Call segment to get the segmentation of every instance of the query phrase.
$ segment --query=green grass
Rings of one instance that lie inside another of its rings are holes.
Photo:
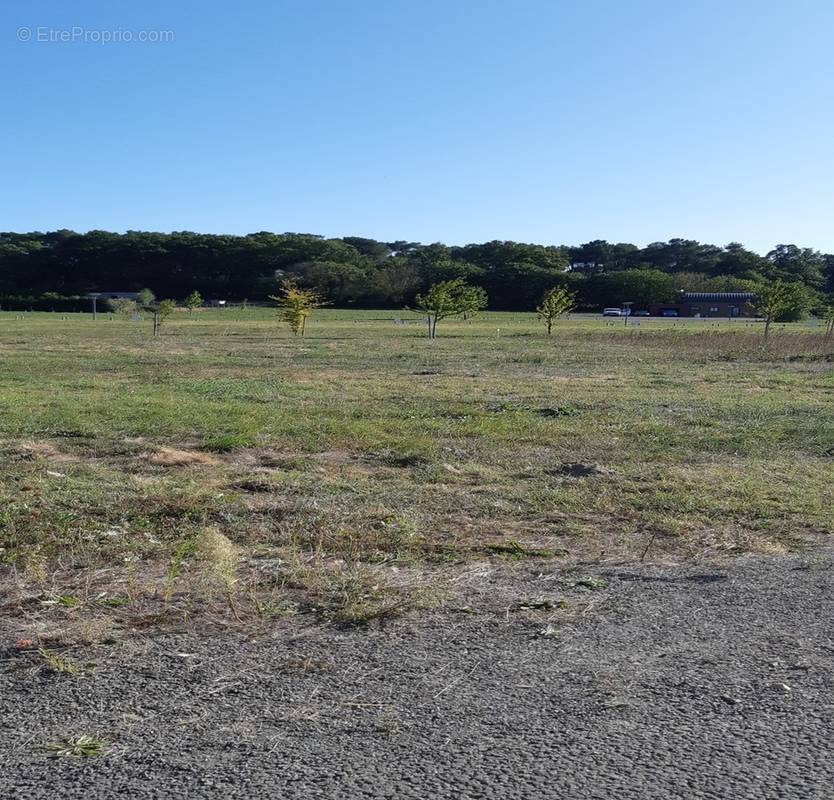
[[[120,626],[191,617],[209,602],[199,591],[213,567],[195,555],[193,544],[207,528],[227,536],[239,557],[238,574],[223,603],[237,617],[311,612],[340,621],[367,621],[401,608],[428,604],[438,575],[457,565],[485,558],[500,566],[521,559],[638,558],[645,555],[681,557],[790,549],[834,528],[831,467],[834,450],[834,345],[807,324],[777,328],[765,350],[757,322],[651,321],[629,326],[584,317],[560,322],[548,341],[534,315],[486,313],[473,322],[443,321],[433,343],[413,316],[397,311],[317,311],[304,338],[293,338],[267,309],[176,314],[154,341],[149,323],[75,315],[0,313],[0,548],[3,614],[38,614],[44,625],[72,625],[107,614]],[[43,602],[54,595],[77,598],[72,605]]]

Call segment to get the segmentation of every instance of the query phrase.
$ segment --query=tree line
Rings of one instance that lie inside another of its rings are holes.
[[[506,241],[454,246],[403,241],[383,242],[361,237],[326,238],[312,234],[259,232],[243,236],[204,234],[189,232],[160,233],[132,231],[122,234],[94,230],[84,234],[63,230],[45,233],[0,233],[0,304],[3,308],[73,310],[86,293],[97,291],[137,291],[148,286],[159,296],[182,300],[197,290],[207,299],[266,302],[286,278],[303,288],[313,289],[332,306],[397,307],[409,305],[439,282],[461,281],[484,290],[492,310],[532,310],[550,288],[562,288],[574,295],[577,309],[587,310],[629,301],[638,307],[671,300],[677,291],[742,291],[778,281],[802,288],[804,311],[827,306],[826,296],[834,292],[834,255],[791,244],[779,244],[763,257],[735,242],[722,247],[680,238],[642,246],[598,240],[577,246],[553,246]]]
[[[488,306],[488,298],[483,288],[467,284],[461,277],[433,284],[425,293],[416,295],[413,308],[407,309],[421,314],[427,323],[427,334],[430,339],[437,338],[437,325],[441,320],[453,317],[469,319]],[[805,286],[798,282],[787,282],[779,278],[755,284],[757,290],[751,302],[757,315],[764,321],[763,338],[767,342],[772,323],[781,320],[789,320],[802,313],[809,294]],[[282,282],[279,294],[269,298],[277,303],[281,318],[295,335],[304,337],[308,318],[315,309],[327,304],[314,290],[299,287],[293,278],[287,278]],[[539,319],[543,323],[548,337],[552,335],[554,325],[559,318],[575,309],[576,296],[564,287],[555,286],[546,290],[535,310]],[[834,338],[834,305],[829,304],[818,308],[826,322],[825,339]],[[193,298],[193,294],[184,304],[193,311]],[[158,335],[157,316],[154,320],[154,335]],[[123,301],[111,301],[114,305]]]

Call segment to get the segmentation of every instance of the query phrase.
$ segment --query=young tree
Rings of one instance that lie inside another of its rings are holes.
[[[756,298],[753,305],[756,311],[765,321],[764,338],[767,342],[771,323],[787,317],[801,317],[802,313],[807,310],[810,300],[809,294],[805,286],[799,283],[787,283],[778,279],[770,283],[759,286],[756,291]]]
[[[168,299],[157,302],[154,302],[148,309],[153,313],[153,334],[155,337],[160,335],[160,331],[162,323],[166,318],[172,314],[175,309],[175,301]]]
[[[464,315],[468,317],[472,316],[487,306],[487,293],[480,287],[469,285],[461,278],[433,284],[424,294],[418,294],[415,299],[416,310],[426,315],[428,319],[428,336],[432,339],[436,338],[436,329],[438,321],[453,316]]]
[[[825,335],[827,339],[834,337],[834,304],[826,306],[824,313],[824,317],[826,324],[826,331]]]
[[[547,331],[547,337],[551,336],[552,326],[557,318],[570,311],[575,307],[575,295],[562,287],[555,287],[548,290],[544,295],[540,305],[536,308],[539,318],[545,323]]]
[[[126,315],[132,315],[138,312],[143,311],[152,315],[153,325],[153,337],[159,336],[162,323],[166,318],[172,314],[176,307],[174,301],[169,299],[158,301],[150,290],[145,289],[139,292],[136,300],[121,298],[108,301],[109,306],[114,312]]]
[[[307,289],[302,289],[293,280],[284,280],[281,285],[281,294],[269,297],[277,303],[282,320],[286,322],[295,336],[304,336],[306,329],[306,321],[314,309],[324,305],[324,301],[317,292]]]
[[[188,309],[189,315],[196,309],[201,307],[203,302],[200,292],[196,290],[190,293],[185,299],[183,304]]]

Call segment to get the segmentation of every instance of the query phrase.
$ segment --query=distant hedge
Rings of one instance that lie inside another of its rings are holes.
[[[30,296],[12,295],[0,296],[0,310],[7,311],[50,311],[66,313],[91,311],[91,301],[88,297],[76,296],[62,296],[48,293],[40,296]],[[99,307],[100,312],[107,309]]]

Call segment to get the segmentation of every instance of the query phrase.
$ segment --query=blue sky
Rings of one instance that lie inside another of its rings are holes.
[[[6,3],[0,11],[0,83],[3,97],[0,229],[194,230],[207,232],[298,231],[456,244],[497,238],[557,244],[600,238],[641,244],[678,236],[723,244],[736,239],[761,252],[785,241],[834,252],[834,4],[828,0],[618,1],[456,0],[168,2],[29,2]],[[138,42],[141,31],[173,31],[173,42]],[[50,41],[66,30],[76,41]],[[108,32],[124,41],[94,41]]]

